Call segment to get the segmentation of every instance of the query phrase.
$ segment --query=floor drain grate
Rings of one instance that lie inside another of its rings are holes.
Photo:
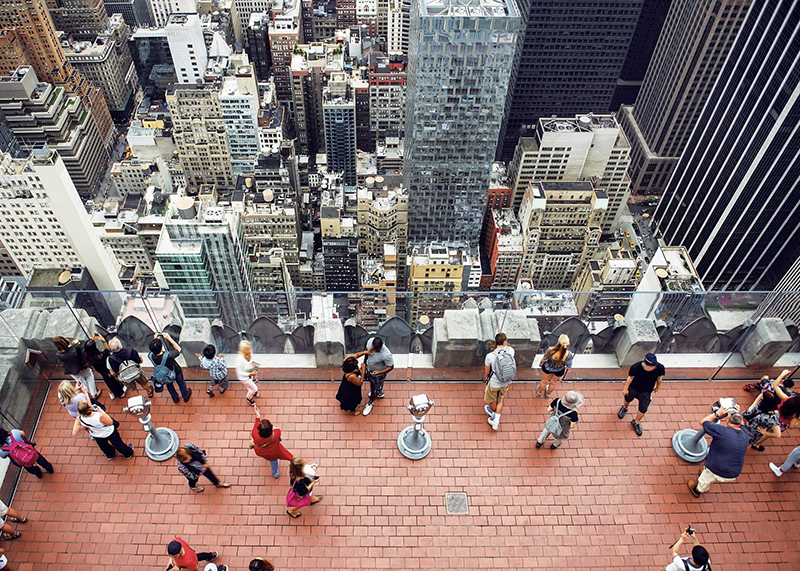
[[[452,515],[460,515],[469,513],[468,506],[467,494],[462,492],[456,493],[446,493],[446,504],[447,514]]]

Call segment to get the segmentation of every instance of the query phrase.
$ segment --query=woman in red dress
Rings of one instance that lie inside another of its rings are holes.
[[[255,423],[251,433],[251,439],[250,446],[255,452],[257,456],[270,460],[272,475],[275,479],[279,478],[279,469],[278,460],[283,459],[289,461],[293,460],[293,456],[281,443],[281,433],[280,429],[274,428],[269,420],[265,419],[261,419],[259,407],[254,407],[255,413]]]

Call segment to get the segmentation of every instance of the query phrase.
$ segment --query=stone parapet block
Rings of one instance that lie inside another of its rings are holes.
[[[654,352],[659,345],[660,339],[653,321],[648,319],[631,318],[624,320],[624,330],[616,338],[615,354],[620,367],[628,367],[643,359],[648,352]]]
[[[743,345],[740,351],[745,364],[749,367],[756,366],[773,366],[783,354],[787,352],[792,345],[793,341],[786,326],[780,318],[763,318],[757,324]]]

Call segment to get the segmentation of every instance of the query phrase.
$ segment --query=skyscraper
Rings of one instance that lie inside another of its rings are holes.
[[[115,14],[122,14],[123,18],[128,26],[132,28],[146,26],[150,26],[154,23],[147,0],[104,0],[106,12],[109,17]]]
[[[671,4],[671,0],[644,0],[638,21],[621,71],[610,107],[609,111],[617,111],[622,104],[631,104],[635,101],[653,54]]]
[[[491,170],[498,139],[520,21],[516,3],[511,0],[419,0],[413,2],[410,33],[404,165],[404,185],[409,191],[409,237],[412,242],[427,243],[437,240],[460,240],[478,246],[483,210],[491,178]]]
[[[174,13],[197,13],[197,4],[196,0],[149,0],[151,12],[154,19],[154,23],[156,27],[163,27],[166,25],[170,15]]]
[[[72,35],[75,39],[80,40],[94,41],[97,35],[106,30],[108,17],[103,0],[45,0],[56,31],[66,32]]]
[[[22,150],[18,141],[10,126],[8,121],[2,111],[0,109],[0,152],[7,153],[13,158],[17,158],[22,156]]]
[[[355,94],[345,72],[333,72],[327,85],[323,90],[323,106],[325,145],[329,171],[343,174],[343,184],[352,186],[356,185],[356,111]]]
[[[177,78],[180,83],[193,83],[203,78],[208,62],[208,53],[203,34],[200,18],[197,13],[173,13],[169,18],[165,27],[166,36],[168,40]]]
[[[731,56],[724,63],[654,217],[666,244],[686,246],[706,289],[771,290],[800,256],[800,76],[800,4],[792,0],[754,0],[731,49]]]
[[[608,111],[637,23],[644,0],[623,0],[602,4],[561,0],[542,2],[519,0],[520,10],[528,18],[523,40],[520,44],[510,92],[505,111],[502,146],[498,149],[502,159],[507,160],[512,156],[518,139],[536,126],[537,119],[556,115],[560,117],[589,112],[604,113]]]
[[[631,164],[629,173],[632,183],[631,191],[635,194],[662,194],[665,187],[687,143],[745,18],[751,0],[675,0],[672,4],[640,92],[633,107],[623,105],[618,118],[631,144]]]
[[[269,39],[269,12],[252,12],[245,32],[247,47],[247,53],[255,71],[258,81],[267,81],[271,74],[271,57]]]

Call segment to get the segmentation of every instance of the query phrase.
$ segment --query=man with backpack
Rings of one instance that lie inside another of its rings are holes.
[[[134,348],[124,349],[121,342],[118,338],[113,338],[108,342],[108,346],[111,353],[107,360],[107,363],[110,374],[116,378],[133,393],[137,391],[137,384],[148,391],[147,398],[152,398],[154,394],[154,389],[152,384],[148,382],[147,378],[141,368],[142,358]]]
[[[164,344],[157,333],[149,345],[150,352],[148,356],[154,367],[154,371],[151,378],[156,386],[156,391],[161,392],[165,384],[174,403],[178,403],[180,399],[174,387],[175,382],[180,389],[184,402],[188,402],[193,391],[187,387],[180,365],[176,361],[182,349],[171,337],[167,332],[161,336],[173,347],[168,351],[164,351]]]
[[[500,420],[504,407],[504,397],[512,381],[516,378],[517,368],[513,348],[507,345],[507,335],[499,332],[495,337],[495,349],[487,355],[485,359],[484,373],[486,381],[484,396],[484,410],[489,417],[487,422],[494,430],[498,430]]]

